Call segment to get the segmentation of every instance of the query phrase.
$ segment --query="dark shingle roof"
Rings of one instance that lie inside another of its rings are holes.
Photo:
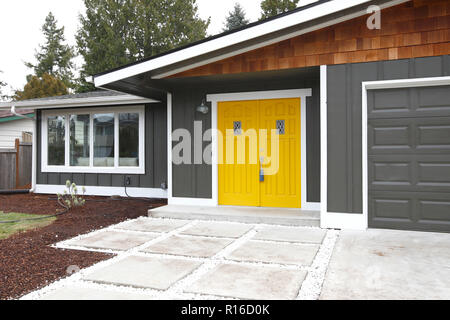
[[[8,110],[2,111],[0,110],[0,118],[5,118],[14,117],[16,116],[9,111],[6,111]],[[29,110],[24,109],[20,110],[16,110],[17,113],[21,115],[33,114],[34,112],[33,110]]]

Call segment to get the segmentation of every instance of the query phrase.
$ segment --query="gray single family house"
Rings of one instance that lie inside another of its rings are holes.
[[[366,229],[373,228],[450,232],[450,0],[321,0],[300,7],[295,10],[152,57],[92,76],[90,80],[102,91],[82,95],[0,104],[3,109],[32,109],[36,110],[33,179],[33,193],[57,193],[68,179],[87,188],[89,194],[100,195],[123,194],[124,183],[134,196],[167,198],[170,205],[255,207],[285,208],[294,212],[318,212],[322,228]]]

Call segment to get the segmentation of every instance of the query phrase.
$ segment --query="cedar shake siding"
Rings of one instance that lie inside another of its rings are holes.
[[[381,12],[381,30],[369,30],[366,25],[368,15],[335,25],[236,56],[174,75],[170,78],[191,77],[224,74],[228,74],[308,67],[312,66],[392,60],[445,55],[450,53],[450,2],[446,0],[414,0],[400,5],[385,9]]]

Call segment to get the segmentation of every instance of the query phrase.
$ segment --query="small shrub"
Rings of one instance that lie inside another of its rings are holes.
[[[81,207],[85,205],[86,201],[83,197],[86,191],[84,187],[82,189],[82,195],[78,195],[78,189],[75,183],[70,182],[69,179],[66,183],[66,189],[63,194],[57,194],[58,199],[58,203],[62,206],[65,207],[70,210],[71,209],[75,207]]]

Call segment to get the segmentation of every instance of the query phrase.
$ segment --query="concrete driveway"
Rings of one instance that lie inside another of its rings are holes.
[[[316,228],[272,226],[268,225],[202,221],[189,221],[165,219],[140,218],[57,244],[57,248],[116,253],[116,257],[76,273],[43,289],[26,296],[22,299],[67,300],[100,299],[104,300],[181,299],[260,299],[264,300],[307,299],[318,299],[328,265],[339,231],[327,231]],[[72,266],[69,270],[77,270],[77,266]]]
[[[445,300],[450,299],[450,234],[427,233],[383,230],[370,230],[366,231],[343,231],[336,246],[327,274],[320,299],[372,299],[379,300],[432,299]]]

